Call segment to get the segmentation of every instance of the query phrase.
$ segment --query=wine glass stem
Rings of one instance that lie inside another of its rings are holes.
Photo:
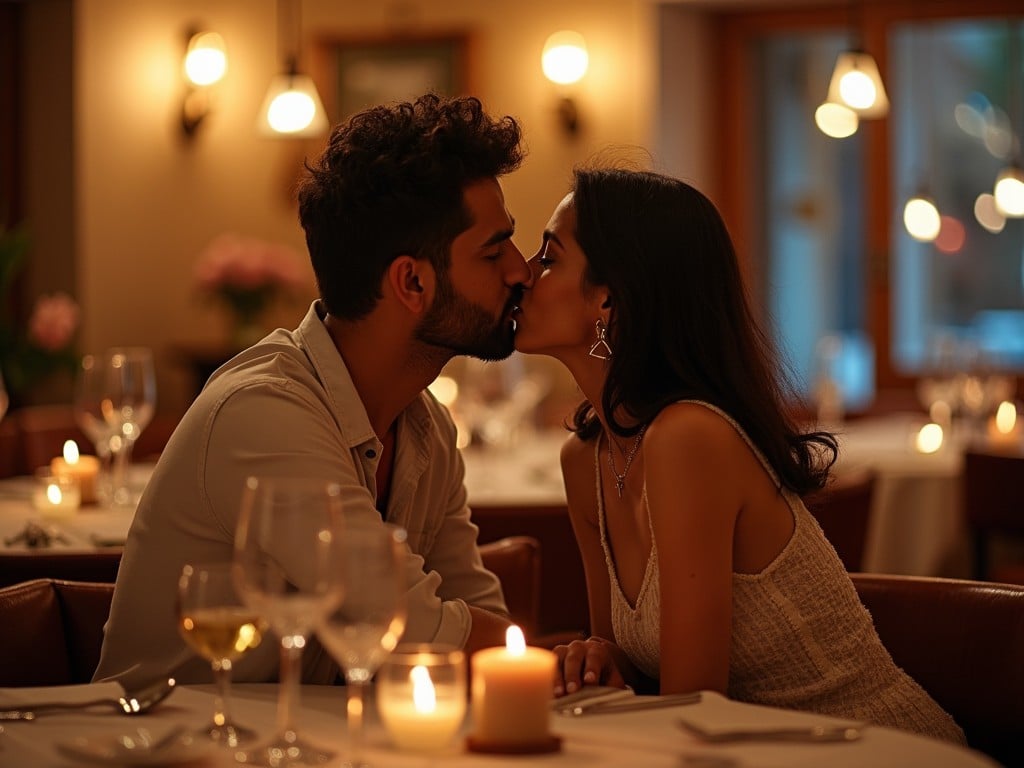
[[[214,709],[213,720],[215,726],[222,727],[229,723],[230,716],[228,711],[231,674],[231,663],[229,659],[212,663],[213,674],[216,685],[216,691],[214,699]]]
[[[297,642],[295,637],[284,637],[281,642],[280,689],[277,714],[279,731],[286,741],[293,742],[296,737],[293,725],[294,719],[294,710],[298,708],[299,698],[299,686],[301,675],[302,646]]]
[[[129,504],[131,495],[128,485],[127,470],[130,460],[133,444],[132,440],[122,438],[119,449],[112,451],[112,492],[115,505]]]
[[[362,765],[363,737],[364,693],[364,684],[350,679],[346,683],[348,689],[347,704],[347,724],[349,740],[349,765],[353,768],[358,768]]]

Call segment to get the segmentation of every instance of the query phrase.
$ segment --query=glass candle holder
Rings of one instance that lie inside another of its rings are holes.
[[[81,503],[81,499],[78,481],[73,477],[66,475],[54,475],[44,469],[37,472],[35,479],[35,487],[33,493],[33,507],[45,517],[66,517],[76,513]]]
[[[445,749],[453,743],[463,723],[467,707],[467,676],[465,658],[462,651],[450,646],[422,645],[400,645],[390,654],[377,675],[376,696],[379,715],[395,746],[400,749],[414,751],[431,751]]]

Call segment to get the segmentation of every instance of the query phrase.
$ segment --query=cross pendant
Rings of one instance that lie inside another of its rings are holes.
[[[619,498],[622,498],[624,485],[624,478],[622,479],[617,478],[615,483],[616,487],[617,494]]]

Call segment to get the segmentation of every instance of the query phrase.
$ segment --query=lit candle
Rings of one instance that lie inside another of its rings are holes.
[[[436,646],[400,646],[385,662],[377,678],[376,696],[380,718],[396,746],[401,749],[416,751],[430,751],[442,749],[451,745],[465,717],[466,701],[465,656],[459,649]]]
[[[931,454],[936,452],[942,447],[944,436],[942,428],[939,424],[933,422],[924,425],[916,435],[915,446],[918,452],[926,454]]]
[[[52,474],[59,477],[66,476],[75,480],[78,484],[80,491],[81,503],[95,503],[97,499],[97,478],[100,468],[98,457],[80,454],[77,444],[74,440],[66,440],[63,447],[63,456],[52,459],[50,469]]]
[[[987,426],[987,438],[993,445],[1008,446],[1020,443],[1021,433],[1020,421],[1017,417],[1017,409],[1015,403],[1008,401],[1003,401],[999,406],[995,415],[989,419]]]
[[[80,504],[79,486],[72,478],[65,476],[56,476],[45,474],[39,474],[36,479],[36,486],[33,496],[33,506],[46,517],[64,517],[73,514],[78,508]]]
[[[557,740],[549,732],[550,707],[557,657],[550,651],[526,646],[522,631],[513,625],[506,632],[506,647],[483,649],[471,657],[471,683],[474,732],[469,742],[470,748],[482,751],[510,751],[514,752],[547,751],[557,747]]]

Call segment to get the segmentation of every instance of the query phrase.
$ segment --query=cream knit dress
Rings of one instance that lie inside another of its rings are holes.
[[[759,574],[733,573],[733,609],[728,696],[735,700],[822,713],[903,729],[962,744],[965,740],[960,728],[915,681],[897,667],[881,642],[842,563],[800,498],[786,488],[780,489],[793,514],[796,530],[779,556]],[[595,454],[599,525],[611,586],[611,616],[615,640],[639,669],[656,680],[659,676],[659,627],[660,605],[658,550],[653,542],[636,606],[630,606],[621,589],[607,538],[600,478],[600,450]],[[712,410],[733,425],[779,487],[777,474],[735,421],[715,406],[692,400]]]

